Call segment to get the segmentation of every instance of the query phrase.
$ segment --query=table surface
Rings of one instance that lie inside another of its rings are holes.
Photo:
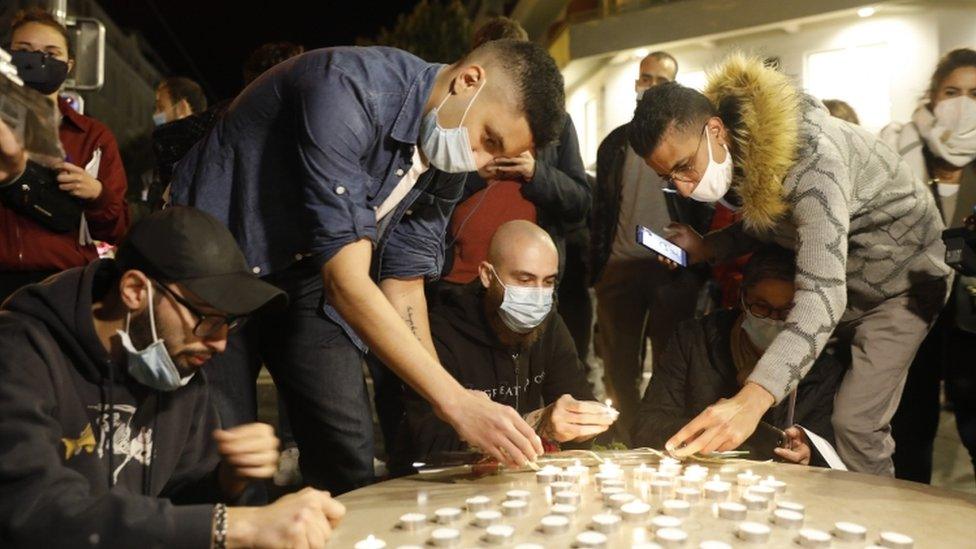
[[[835,522],[848,520],[868,528],[867,542],[832,542],[832,548],[862,548],[878,542],[880,532],[893,531],[913,537],[916,548],[976,548],[976,497],[964,493],[939,489],[923,484],[855,473],[777,463],[737,460],[724,463],[699,463],[709,468],[709,480],[716,474],[732,484],[731,501],[737,501],[741,490],[736,484],[736,474],[748,470],[764,477],[772,475],[788,484],[785,493],[777,496],[777,500],[798,502],[806,506],[804,527],[830,532]],[[431,531],[440,526],[430,523],[412,533],[397,528],[398,517],[411,511],[433,516],[436,509],[446,507],[464,508],[466,498],[483,494],[491,499],[490,509],[498,509],[509,489],[524,489],[531,492],[529,512],[521,517],[503,517],[501,523],[515,526],[515,537],[508,547],[529,541],[548,547],[572,547],[577,533],[587,530],[592,516],[606,510],[592,479],[597,470],[597,458],[579,454],[557,454],[546,457],[545,463],[560,466],[572,465],[577,459],[590,467],[590,483],[583,487],[581,505],[567,535],[545,535],[537,529],[541,517],[548,514],[544,485],[537,483],[534,471],[500,473],[477,477],[466,467],[435,470],[372,485],[346,494],[338,498],[347,507],[347,515],[330,542],[331,547],[350,548],[370,534],[385,541],[389,549],[405,545],[427,546]],[[737,521],[716,518],[713,504],[704,502],[693,504],[691,516],[683,519],[682,529],[690,535],[684,547],[695,548],[704,540],[720,540],[735,546],[762,547],[796,547],[797,528],[789,529],[769,523],[770,511],[749,511],[747,520],[769,524],[773,532],[768,544],[746,544],[734,536]],[[610,459],[624,468],[628,492],[641,496],[631,479],[632,468],[642,463],[655,467],[660,459],[648,451],[599,452],[602,459]],[[619,531],[609,535],[608,547],[629,547],[634,540],[655,541],[649,523],[623,523]],[[484,547],[489,545],[482,537],[486,529],[471,525],[472,514],[466,512],[452,527],[461,530],[461,547]],[[660,512],[661,500],[648,496],[652,517]]]

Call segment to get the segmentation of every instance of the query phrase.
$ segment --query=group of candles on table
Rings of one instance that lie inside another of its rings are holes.
[[[709,478],[708,468],[698,464],[684,466],[677,459],[662,457],[655,468],[644,463],[630,469],[630,483],[625,468],[607,458],[599,465],[596,473],[591,476],[591,469],[578,461],[564,468],[548,465],[535,472],[536,490],[509,489],[496,510],[490,497],[477,495],[467,498],[463,507],[445,507],[436,509],[431,517],[418,511],[401,515],[397,526],[401,531],[419,533],[423,529],[432,528],[426,540],[428,546],[457,547],[461,540],[460,522],[466,517],[471,526],[482,531],[479,539],[484,545],[507,544],[513,541],[517,528],[503,521],[514,521],[527,514],[530,505],[544,504],[549,511],[534,528],[547,537],[568,534],[575,523],[582,522],[586,528],[575,536],[574,547],[587,548],[627,545],[624,541],[613,538],[623,523],[634,527],[630,547],[634,549],[686,547],[689,536],[681,524],[697,508],[717,519],[732,521],[737,542],[750,545],[766,544],[775,528],[796,529],[795,543],[802,547],[829,547],[834,541],[850,547],[863,547],[867,540],[867,528],[851,522],[836,522],[831,532],[804,527],[805,506],[782,498],[788,484],[771,476],[763,478],[749,470],[735,474],[734,483],[716,474]],[[881,532],[876,545],[866,546],[899,549],[914,547],[913,538],[894,532]],[[592,492],[604,507],[587,521],[581,521],[580,512],[584,497]],[[356,544],[354,549],[385,549],[387,542],[372,535]],[[719,549],[732,547],[728,542],[713,540],[700,542],[699,549]],[[747,520],[750,514],[768,513],[768,521]],[[536,549],[544,546],[534,543],[520,543],[514,549]],[[401,545],[399,549],[419,549],[419,546]],[[657,507],[658,513],[652,513],[652,501]]]

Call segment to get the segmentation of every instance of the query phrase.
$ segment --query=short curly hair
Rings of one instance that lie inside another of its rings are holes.
[[[565,101],[564,80],[555,62],[544,48],[531,42],[508,39],[502,39],[486,42],[474,50],[459,63],[475,58],[488,59],[508,74],[516,91],[519,103],[518,107],[525,115],[532,134],[535,147],[540,148],[556,140],[561,131],[565,116]]]
[[[523,41],[528,41],[529,37],[526,31],[519,22],[510,18],[502,16],[497,16],[489,19],[478,28],[475,32],[472,41],[472,50],[487,42],[502,39],[509,39]]]
[[[637,106],[628,130],[628,139],[634,151],[641,157],[645,157],[655,150],[666,133],[671,129],[682,130],[699,123],[717,114],[716,109],[702,93],[674,82],[668,82],[653,87],[645,91]]]
[[[753,287],[761,281],[770,279],[794,282],[796,275],[796,261],[795,252],[773,244],[767,244],[752,254],[743,269],[743,276],[741,286],[743,291]]]

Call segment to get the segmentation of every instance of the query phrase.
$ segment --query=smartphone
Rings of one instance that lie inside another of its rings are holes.
[[[637,224],[636,231],[637,229],[636,237],[637,243],[666,258],[671,260],[684,267],[687,267],[687,252],[678,246],[652,231],[646,227]]]

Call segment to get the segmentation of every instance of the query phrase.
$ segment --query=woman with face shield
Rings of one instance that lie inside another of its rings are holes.
[[[932,481],[933,447],[939,420],[941,381],[945,382],[946,398],[956,415],[957,430],[972,459],[976,456],[976,371],[973,367],[971,352],[976,346],[976,279],[957,275],[952,288],[952,294],[938,321],[920,348],[910,369],[901,402],[892,424],[896,445],[894,460],[897,477],[925,483]],[[976,49],[961,48],[949,52],[942,57],[932,75],[926,97],[907,124],[893,124],[882,130],[881,137],[902,155],[918,178],[928,183],[947,228],[961,227],[976,207]]]

